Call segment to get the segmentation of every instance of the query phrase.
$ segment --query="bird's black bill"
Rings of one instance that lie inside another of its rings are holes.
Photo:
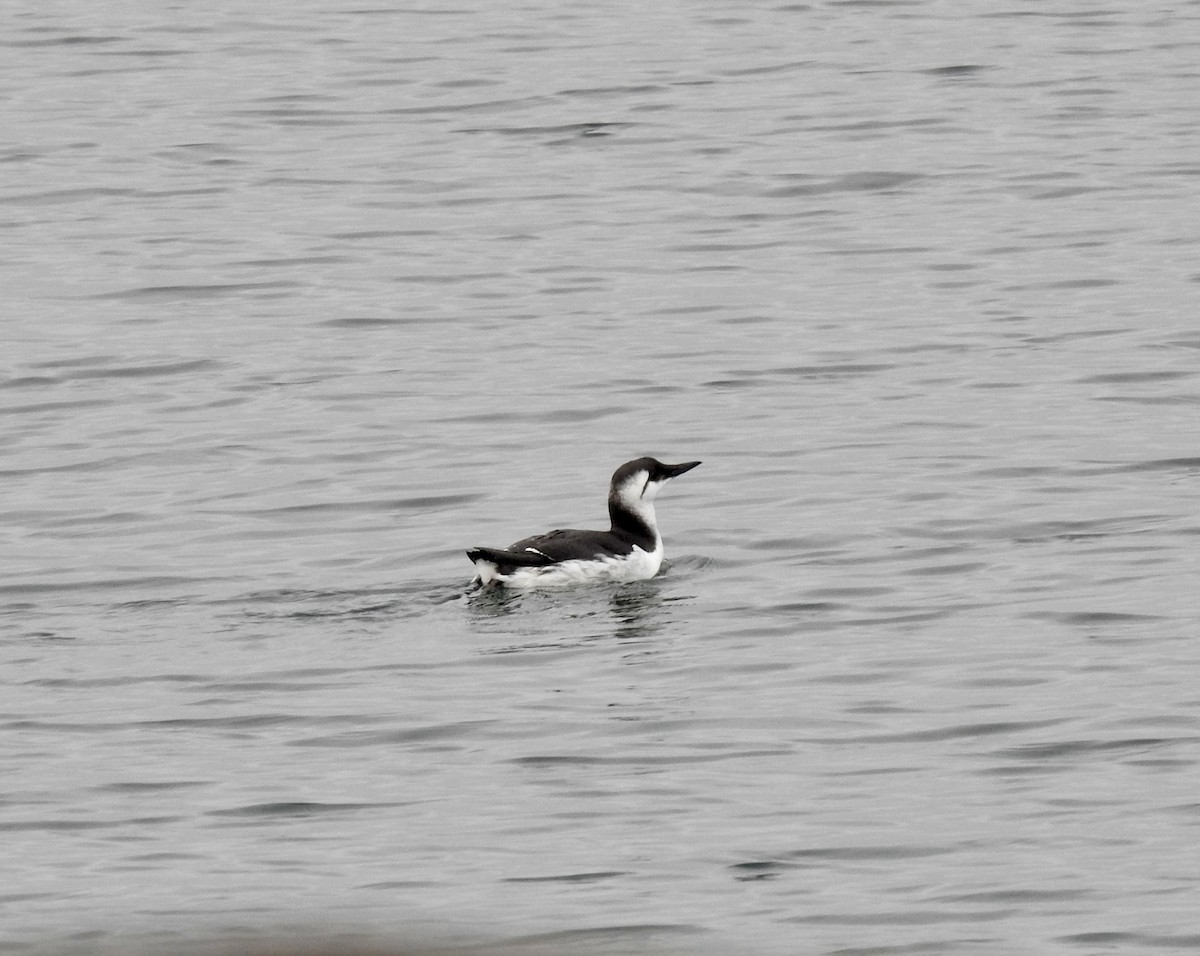
[[[700,460],[673,465],[665,464],[662,465],[664,478],[673,478],[683,474],[701,464]]]

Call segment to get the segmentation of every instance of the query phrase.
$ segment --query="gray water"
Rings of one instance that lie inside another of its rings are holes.
[[[177,951],[227,939],[497,945],[538,952],[797,954],[1172,953],[1200,949],[1200,325],[1200,4],[918,0],[793,3],[443,3],[112,4],[7,2],[0,39],[0,329],[0,952]],[[471,593],[465,549],[560,526],[603,526],[605,483],[616,464],[640,454],[704,461],[658,499],[669,563],[653,582],[503,598]]]

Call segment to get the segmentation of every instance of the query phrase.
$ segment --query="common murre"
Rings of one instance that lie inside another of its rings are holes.
[[[608,499],[611,528],[607,531],[561,529],[523,539],[505,549],[477,548],[465,552],[476,567],[478,580],[483,586],[496,585],[519,588],[557,586],[594,581],[630,581],[651,578],[659,571],[663,556],[663,543],[657,527],[653,501],[661,485],[701,464],[697,461],[666,465],[648,456],[623,463],[612,475]]]

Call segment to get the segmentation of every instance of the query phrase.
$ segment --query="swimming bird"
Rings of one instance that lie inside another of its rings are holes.
[[[662,484],[700,465],[699,460],[677,464],[664,464],[649,456],[623,463],[612,475],[608,499],[611,528],[607,531],[561,529],[519,540],[505,549],[477,548],[465,552],[477,569],[477,579],[482,585],[520,588],[556,586],[595,581],[630,581],[651,578],[659,571],[663,557],[663,544],[656,522],[654,499]]]

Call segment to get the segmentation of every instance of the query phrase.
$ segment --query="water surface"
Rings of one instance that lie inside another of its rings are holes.
[[[0,948],[9,953],[183,949],[229,938],[499,944],[534,952],[816,954],[1174,953],[1200,947],[1200,772],[1197,292],[1198,5],[839,3],[369,7],[307,3],[131,9],[10,3],[0,60],[6,140],[0,152],[5,309],[0,390],[0,864]],[[556,527],[601,525],[608,474],[638,454],[704,462],[658,500],[669,564],[649,583],[522,596],[472,594],[464,549]]]

